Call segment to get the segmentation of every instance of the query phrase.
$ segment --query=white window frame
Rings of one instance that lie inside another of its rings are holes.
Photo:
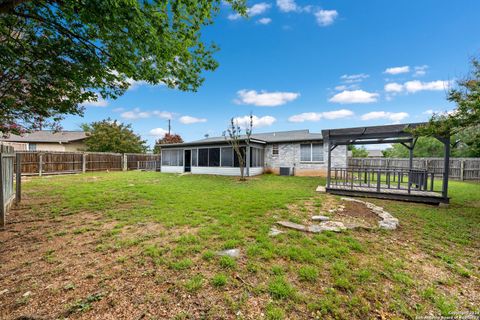
[[[325,162],[324,158],[324,154],[323,156],[323,160],[313,160],[313,144],[318,144],[322,145],[322,154],[323,152],[323,145],[320,143],[315,143],[311,142],[313,143],[301,143],[300,146],[300,150],[302,145],[310,145],[310,160],[304,160],[300,159],[300,162],[303,163],[323,163]],[[301,156],[301,149],[300,151],[300,158]]]

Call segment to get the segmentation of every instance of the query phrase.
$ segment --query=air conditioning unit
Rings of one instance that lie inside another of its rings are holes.
[[[280,167],[280,175],[283,176],[293,176],[294,174],[294,168],[290,167]]]

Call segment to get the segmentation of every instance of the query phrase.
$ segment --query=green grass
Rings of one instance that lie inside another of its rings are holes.
[[[385,208],[400,220],[400,229],[395,231],[359,230],[335,233],[308,234],[291,230],[272,238],[267,234],[277,220],[283,219],[303,223],[313,214],[310,210],[320,211],[327,198],[331,201],[340,197],[314,193],[316,186],[325,182],[322,178],[265,176],[256,177],[243,183],[232,177],[163,174],[150,172],[117,172],[33,179],[24,185],[26,196],[32,199],[43,199],[46,195],[53,200],[40,204],[32,204],[31,213],[57,219],[89,213],[105,220],[85,221],[73,228],[65,227],[50,234],[61,236],[61,240],[75,245],[76,237],[91,238],[98,261],[103,261],[103,255],[116,255],[111,261],[131,273],[139,272],[147,282],[162,276],[186,294],[212,296],[216,304],[211,313],[227,319],[238,313],[247,314],[249,310],[249,299],[254,299],[266,319],[300,318],[313,317],[324,319],[368,319],[383,314],[388,318],[401,319],[431,314],[447,315],[453,311],[478,311],[479,299],[472,292],[480,292],[478,251],[480,238],[480,185],[472,183],[450,182],[451,205],[444,207],[372,199],[368,200]],[[65,260],[60,250],[43,251],[39,260],[50,265]],[[86,311],[95,306],[96,298],[78,300],[71,312]],[[217,251],[234,248],[241,249],[241,257],[237,259],[217,255]],[[177,301],[180,297],[174,289],[165,292],[168,301]],[[102,221],[109,221],[111,226],[103,228]],[[296,204],[299,210],[292,210],[291,204]]]

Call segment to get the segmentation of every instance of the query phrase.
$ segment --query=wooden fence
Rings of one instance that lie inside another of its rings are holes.
[[[450,163],[449,178],[460,180],[473,180],[480,181],[480,158],[450,158]],[[409,165],[409,158],[348,158],[348,168],[367,168],[390,169],[408,169]],[[414,158],[413,163],[413,168],[426,170],[436,176],[440,176],[443,174],[444,158]]]
[[[8,210],[12,204],[15,198],[14,179],[14,171],[15,155],[13,147],[9,146],[5,146],[1,145],[0,148],[0,228],[4,227],[6,223],[6,215]]]
[[[139,163],[146,161],[155,161],[160,163],[160,155],[156,154],[133,154],[76,152],[53,152],[37,151],[33,152],[30,151],[26,152],[19,152],[21,155],[21,169],[22,175],[38,175],[61,174],[101,171],[121,171],[143,169],[138,167]]]

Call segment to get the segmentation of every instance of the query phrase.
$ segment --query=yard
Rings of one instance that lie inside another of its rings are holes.
[[[231,177],[163,174],[152,172],[119,172],[36,178],[24,183],[23,204],[9,213],[7,230],[0,232],[0,319],[41,319],[60,318],[81,319],[233,319],[368,319],[401,319],[429,315],[448,315],[452,312],[480,312],[480,185],[472,183],[451,182],[450,194],[452,201],[448,208],[391,201],[367,200],[384,207],[400,220],[400,229],[392,231],[359,229],[338,233],[312,234],[278,228],[286,232],[273,237],[268,234],[277,220],[304,221],[340,202],[340,197],[315,193],[315,187],[325,182],[318,178],[259,176],[242,183]],[[240,258],[217,255],[218,250],[240,248]]]

